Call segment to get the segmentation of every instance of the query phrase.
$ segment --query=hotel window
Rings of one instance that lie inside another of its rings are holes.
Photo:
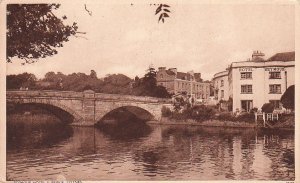
[[[252,72],[241,72],[241,79],[252,79]]]
[[[273,85],[269,85],[269,93],[274,93],[272,94],[281,93],[281,85],[279,84],[271,84]]]
[[[241,93],[244,94],[251,94],[252,92],[252,85],[241,85]]]
[[[163,74],[160,74],[160,78],[162,79],[163,78]]]
[[[281,79],[281,72],[269,72],[269,79]]]
[[[280,100],[270,100],[269,102],[273,104],[275,109],[280,109],[281,107]]]
[[[221,90],[221,98],[224,98],[224,90]]]
[[[221,80],[221,87],[224,86],[224,80]]]

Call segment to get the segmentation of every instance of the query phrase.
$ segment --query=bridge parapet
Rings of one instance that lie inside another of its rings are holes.
[[[66,98],[75,98],[73,99],[93,98],[96,100],[105,100],[114,101],[112,100],[121,101],[131,101],[138,102],[157,103],[171,103],[171,99],[164,99],[152,97],[142,96],[125,95],[117,94],[96,93],[90,90],[82,92],[66,91],[60,91],[42,90],[38,91],[26,90],[8,90],[6,94],[7,97],[45,97]]]
[[[56,91],[42,90],[38,91],[26,90],[9,90],[6,92],[6,96],[11,96],[28,97],[61,97],[66,98],[70,97],[75,98],[81,98],[83,97],[83,93],[82,92],[64,91]]]
[[[142,102],[157,103],[169,103],[172,101],[169,99],[162,99],[153,97],[141,96],[126,95],[114,94],[96,93],[95,92],[95,97],[96,99],[105,100],[116,100],[121,101],[119,100],[126,101],[138,101]]]

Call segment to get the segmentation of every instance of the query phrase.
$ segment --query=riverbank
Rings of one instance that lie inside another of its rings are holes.
[[[169,125],[178,125],[197,126],[217,127],[221,127],[240,128],[264,128],[259,126],[258,125],[257,127],[255,122],[251,123],[247,122],[235,121],[219,120],[215,119],[198,122],[199,121],[189,119],[185,120],[175,120],[164,117],[159,121],[149,121],[146,123],[150,124]],[[274,125],[274,128],[272,129],[281,129],[294,130],[295,128],[288,123],[288,125],[286,125],[287,123],[285,122],[281,124],[283,125]]]
[[[189,119],[185,120],[175,120],[167,118],[163,118],[159,121],[149,121],[146,123],[151,124],[170,125],[184,125],[197,126],[201,126],[220,127],[229,127],[248,128],[254,128],[256,127],[255,123],[237,122],[228,121],[212,120],[208,120],[201,122]]]

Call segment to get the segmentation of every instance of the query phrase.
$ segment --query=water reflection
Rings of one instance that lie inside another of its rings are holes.
[[[42,148],[49,147],[62,141],[72,136],[73,134],[73,130],[71,126],[64,123],[49,123],[46,119],[42,122],[38,121],[33,121],[35,122],[30,121],[16,122],[17,121],[7,123],[7,148],[10,150],[16,149],[33,148],[37,149]],[[52,120],[51,118],[47,120]]]
[[[294,133],[287,131],[257,131],[253,129],[240,129],[196,127],[168,126],[150,125],[148,130],[139,129],[140,126],[125,128],[125,126],[113,127],[114,129],[71,127],[72,133],[67,137],[63,138],[48,146],[40,147],[38,152],[36,145],[22,146],[15,146],[7,150],[7,177],[12,180],[49,179],[55,179],[61,174],[68,179],[91,180],[221,180],[232,179],[244,180],[248,179],[255,180],[293,180],[295,176],[294,167]],[[48,144],[51,135],[47,135],[41,144]],[[22,134],[29,139],[34,138],[30,135]],[[59,132],[55,131],[52,135],[57,136]],[[130,128],[132,133],[140,131],[136,134],[130,135]],[[31,141],[33,145],[37,141]],[[123,130],[127,130],[126,134]]]
[[[114,124],[109,123],[107,124],[100,124],[97,126],[100,131],[113,140],[120,140],[127,141],[125,140],[135,139],[139,138],[144,137],[150,134],[152,130],[151,127],[144,122],[136,119],[131,119],[127,121],[120,121],[114,122]]]

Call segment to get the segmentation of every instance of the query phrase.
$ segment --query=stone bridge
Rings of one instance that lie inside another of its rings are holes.
[[[145,120],[161,120],[161,109],[164,105],[168,106],[172,105],[170,99],[162,99],[158,98],[137,96],[125,95],[113,94],[95,93],[94,91],[88,90],[83,92],[63,91],[27,91],[18,90],[14,91],[6,91],[6,99],[7,103],[22,104],[36,104],[54,107],[58,109],[68,113],[73,117],[73,125],[89,126],[93,125],[99,121],[107,114],[115,109],[127,107],[132,108],[136,108],[145,113],[149,114],[150,118]]]

